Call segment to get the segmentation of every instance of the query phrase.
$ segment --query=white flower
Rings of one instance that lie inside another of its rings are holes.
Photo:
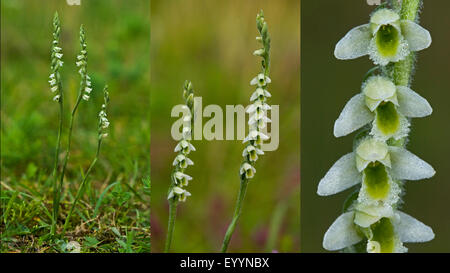
[[[77,55],[77,59],[79,60],[83,60],[85,56],[81,54],[79,55]]]
[[[265,51],[262,47],[261,49],[255,50],[253,53],[253,55],[258,56],[263,56],[265,52]]]
[[[81,97],[86,101],[88,101],[90,97],[91,96],[89,96],[85,94]]]
[[[258,155],[263,155],[264,153],[263,151],[251,145],[249,145],[245,148],[244,149],[242,155],[243,157],[247,157],[248,155],[248,159],[253,162],[257,160],[258,159]]]
[[[48,81],[51,86],[54,86],[56,84],[56,80],[54,79],[52,79]]]
[[[188,186],[189,181],[192,180],[192,177],[182,172],[178,171],[174,173],[174,176],[175,184],[183,186]]]
[[[361,172],[371,163],[379,162],[388,167],[391,167],[390,155],[388,145],[384,142],[378,141],[372,138],[368,138],[360,142],[356,150],[356,166],[359,172]]]
[[[55,77],[55,74],[53,73],[51,74],[50,74],[49,78],[52,79],[56,78]]]
[[[395,211],[391,217],[384,217],[371,225],[368,229],[369,236],[368,241],[367,250],[377,252],[405,252],[407,248],[403,247],[403,243],[424,242],[432,240],[434,236],[432,229],[416,219],[400,211]],[[323,247],[328,250],[333,251],[343,249],[358,243],[364,239],[362,234],[358,231],[357,226],[354,222],[355,212],[351,211],[343,214],[336,219],[326,232],[323,241]]]
[[[271,108],[267,103],[259,101],[257,101],[250,105],[246,111],[247,113],[251,114],[255,112],[260,113],[266,113],[264,112],[271,109]]]
[[[108,133],[104,133],[100,136],[103,138],[106,138],[108,135]]]
[[[431,42],[431,38],[430,33],[419,25],[409,20],[401,20],[398,14],[392,10],[388,9],[380,9],[373,13],[370,19],[370,23],[356,27],[351,30],[337,43],[334,54],[339,59],[354,59],[368,54],[375,64],[386,65],[390,62],[396,62],[402,60],[413,51],[419,51],[430,46]]]
[[[256,77],[251,80],[250,85],[259,85],[257,86],[262,87],[266,85],[271,82],[271,79],[269,77],[265,76],[261,73],[256,76]]]
[[[57,95],[53,97],[53,101],[59,101],[60,97],[60,95]]]
[[[184,154],[188,154],[192,151],[194,151],[196,150],[194,146],[189,142],[185,140],[181,140],[176,146],[174,150],[176,152],[182,151]]]
[[[266,90],[260,87],[258,87],[255,92],[251,95],[250,101],[260,100],[264,100],[267,97],[271,97],[271,94]]]
[[[102,129],[106,129],[108,128],[110,124],[108,120],[105,118],[106,119],[102,119],[102,126],[101,124]]]
[[[265,128],[267,123],[271,122],[271,120],[270,119],[266,117],[264,113],[259,114],[257,113],[256,113],[252,115],[249,120],[248,123],[250,126],[255,125],[257,125],[258,129],[262,129]]]
[[[92,90],[92,88],[86,86],[85,88],[85,92],[88,94],[90,94]]]
[[[61,59],[63,55],[64,54],[59,53],[55,53],[56,58]]]
[[[54,86],[52,86],[51,89],[52,92],[56,92],[58,90],[58,86],[56,85]]]
[[[243,163],[240,169],[240,175],[244,175],[245,177],[245,178],[249,179],[253,177],[256,172],[256,169],[251,165],[249,163],[245,162],[246,163]]]
[[[262,143],[262,141],[269,139],[269,137],[264,134],[263,133],[256,130],[251,130],[249,134],[243,141],[243,143],[247,142],[248,141],[253,141],[258,145]]]
[[[333,165],[319,183],[317,193],[322,196],[332,195],[347,189],[362,182],[363,180],[362,168],[370,163],[376,163],[378,162],[387,168],[390,177],[394,180],[418,180],[432,177],[436,171],[427,163],[419,158],[415,155],[403,148],[392,146],[387,146],[388,152],[387,154],[384,145],[370,138],[361,141],[355,152],[350,153],[343,156]],[[369,174],[365,173],[366,177]]]
[[[389,79],[379,76],[375,76],[368,79],[363,87],[362,93],[357,94],[348,101],[334,125],[334,135],[337,137],[345,136],[353,132],[371,122],[373,126],[370,134],[382,140],[386,140],[392,137],[395,139],[400,139],[408,134],[410,125],[406,117],[410,118],[423,117],[432,114],[432,109],[427,100],[406,86],[395,86]]]
[[[168,199],[170,199],[176,196],[180,202],[185,202],[187,197],[192,195],[187,191],[186,190],[176,186],[174,187],[173,187],[168,196]]]
[[[55,46],[53,48],[54,52],[59,52],[63,49],[61,47]]]
[[[183,138],[186,139],[190,139],[191,135],[191,127],[189,126],[183,126],[182,133]]]
[[[79,67],[83,65],[84,63],[84,61],[77,61],[76,64],[77,67]]]
[[[188,158],[184,155],[182,154],[178,154],[180,155],[177,155],[173,163],[174,166],[178,165],[179,167],[184,169],[185,168],[190,165],[194,165],[193,161]]]

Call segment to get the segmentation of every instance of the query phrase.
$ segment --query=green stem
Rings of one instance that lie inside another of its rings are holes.
[[[229,225],[225,235],[221,250],[222,254],[226,252],[230,241],[235,229],[236,225],[241,213],[242,209],[243,201],[245,197],[246,192],[248,183],[248,179],[242,179],[241,177],[241,180],[240,187],[233,217],[231,222]]]
[[[168,227],[166,240],[165,244],[165,248],[164,252],[167,253],[169,252],[171,245],[173,235],[175,224],[176,214],[178,201],[173,198],[169,200],[169,214]]]
[[[54,212],[57,218],[59,207],[61,196],[62,187],[65,174],[66,167],[70,156],[70,151],[72,134],[74,118],[78,107],[82,97],[82,92],[81,87],[79,93],[79,94],[75,105],[72,111],[70,119],[70,123],[68,135],[68,143],[62,169],[60,176],[59,186],[57,190],[56,198],[54,201]],[[56,220],[55,223],[55,227],[52,229],[56,230]]]
[[[416,58],[416,52],[411,52],[405,59],[394,64],[394,69],[393,73],[394,81],[396,85],[409,86],[411,82],[411,76],[413,69],[414,71],[414,66]],[[421,0],[403,0],[402,5],[400,11],[400,16],[401,20],[405,20],[416,21],[418,16],[417,17],[421,4]]]
[[[59,84],[58,82],[60,94],[59,105],[59,126],[57,139],[57,143],[55,151],[54,166],[52,174],[53,180],[53,204],[56,204],[56,199],[57,201],[58,195],[57,170],[59,162],[59,156],[61,143],[61,139],[63,124],[63,97],[62,86],[61,82],[59,78],[59,73],[56,73],[56,77],[58,78]],[[52,222],[50,234],[53,235],[55,234],[57,218],[58,213],[57,206],[54,205],[53,208]]]
[[[102,137],[100,135],[99,138],[97,147],[97,151],[95,157],[91,163],[78,189],[75,199],[67,216],[65,222],[63,229],[62,235],[64,235],[69,223],[74,209],[79,199],[80,198],[84,188],[89,175],[96,163],[98,159],[100,151],[102,141]]]

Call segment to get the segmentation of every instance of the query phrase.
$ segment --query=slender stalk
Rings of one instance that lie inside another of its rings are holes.
[[[416,52],[411,52],[405,59],[394,64],[394,70],[393,74],[395,85],[409,86],[412,80],[411,77],[412,72],[413,72],[416,59]],[[400,11],[400,16],[402,20],[407,20],[416,21],[419,10],[421,6],[421,0],[403,0]]]
[[[233,217],[231,222],[229,225],[225,235],[221,250],[222,254],[226,252],[230,241],[236,227],[237,222],[241,214],[243,204],[243,200],[244,200],[247,188],[248,183],[248,179],[242,179],[241,177],[241,180],[240,187]]]
[[[98,160],[102,142],[102,137],[99,137],[96,154],[88,169],[85,174],[83,179],[78,189],[75,199],[67,216],[64,225],[62,234],[64,235],[69,223],[74,209],[79,199],[80,198],[90,173],[93,168]]]
[[[167,253],[169,252],[171,246],[172,238],[174,230],[175,224],[176,215],[178,202],[176,199],[170,199],[169,202],[169,213],[168,228],[166,240],[165,244],[165,248],[164,252]]]
[[[55,202],[58,198],[58,187],[57,170],[59,163],[59,156],[61,143],[61,139],[63,124],[63,98],[62,85],[60,81],[59,82],[59,87],[61,91],[60,93],[59,108],[59,126],[57,139],[57,143],[55,151],[54,166],[52,174],[53,180],[53,204],[55,204]],[[57,206],[53,206],[53,209],[52,222],[50,234],[53,235],[55,234],[57,218],[58,210],[57,211]],[[59,79],[59,72],[57,76]]]
[[[57,191],[56,198],[54,201],[54,213],[56,217],[55,218],[55,226],[56,224],[56,219],[59,211],[59,207],[61,196],[62,187],[65,174],[66,167],[70,157],[71,137],[72,139],[73,124],[76,111],[81,100],[81,95],[82,93],[80,89],[79,95],[77,99],[77,101],[72,111],[70,119],[70,125],[68,135],[68,143],[65,156],[63,165],[62,170],[60,175],[60,179]],[[56,225],[53,229],[54,230],[56,229]]]

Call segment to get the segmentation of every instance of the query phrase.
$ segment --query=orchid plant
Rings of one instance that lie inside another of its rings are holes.
[[[251,104],[246,111],[250,116],[248,123],[249,127],[249,134],[243,141],[246,145],[242,153],[243,159],[239,172],[240,180],[240,187],[233,217],[229,225],[224,238],[221,251],[226,252],[233,233],[242,210],[242,207],[249,181],[253,178],[256,172],[255,165],[259,155],[265,154],[261,148],[261,144],[269,138],[262,131],[271,120],[267,116],[267,112],[272,108],[265,102],[272,96],[268,91],[268,85],[272,80],[268,77],[270,61],[270,43],[271,39],[268,32],[268,26],[264,18],[262,10],[256,17],[256,24],[260,35],[255,39],[262,44],[262,48],[256,50],[253,54],[262,58],[261,66],[263,70],[259,74],[250,81],[250,85],[257,87],[250,98]]]
[[[171,245],[175,223],[177,207],[179,202],[185,202],[187,198],[192,194],[185,189],[188,185],[192,177],[185,173],[186,170],[189,165],[193,165],[194,163],[188,156],[191,151],[196,151],[195,147],[191,143],[194,120],[194,92],[192,84],[190,81],[186,81],[183,87],[183,97],[185,101],[185,105],[183,105],[184,115],[183,121],[182,138],[179,143],[175,147],[174,152],[177,154],[173,162],[174,169],[171,175],[171,181],[167,198],[169,203],[169,213],[168,228],[165,248],[165,252],[169,252]]]
[[[322,247],[331,251],[383,253],[402,252],[408,251],[402,243],[425,242],[435,238],[432,229],[414,218],[400,211],[405,188],[405,181],[431,178],[436,171],[427,163],[406,149],[408,137],[410,130],[411,118],[425,117],[432,113],[432,109],[428,101],[410,88],[416,52],[429,47],[431,43],[430,33],[418,24],[418,14],[421,4],[421,0],[385,1],[371,14],[369,23],[353,28],[337,43],[334,54],[336,58],[344,60],[368,55],[376,66],[367,73],[360,92],[349,100],[334,125],[334,136],[339,137],[358,131],[354,143],[353,151],[341,157],[330,169],[319,183],[317,193],[322,196],[332,195],[353,187],[355,189],[345,203],[343,214],[336,219],[325,234]]]
[[[60,39],[61,25],[58,13],[56,12],[53,19],[53,37],[51,49],[51,73],[49,77],[50,90],[53,94],[53,101],[58,102],[59,106],[59,126],[52,177],[53,177],[53,202],[52,221],[50,233],[53,237],[57,230],[57,224],[65,174],[70,156],[72,135],[75,116],[78,108],[82,101],[89,101],[92,90],[91,79],[87,72],[88,57],[87,53],[86,33],[82,24],[79,32],[80,46],[80,52],[77,56],[75,63],[79,69],[78,72],[80,76],[80,85],[75,104],[72,109],[69,122],[67,146],[59,175],[58,172],[59,164],[59,156],[61,144],[61,138],[63,127],[63,122],[64,96],[61,77],[60,70],[63,65],[62,56],[63,58],[62,49],[60,46]],[[98,143],[96,155],[88,170],[84,175],[76,196],[76,197],[66,218],[62,234],[64,234],[70,221],[71,216],[84,187],[91,171],[97,161],[99,156],[102,139],[107,136],[106,130],[109,126],[109,122],[106,116],[106,108],[109,101],[109,93],[105,85],[104,94],[104,102],[101,110],[99,114],[98,133]]]

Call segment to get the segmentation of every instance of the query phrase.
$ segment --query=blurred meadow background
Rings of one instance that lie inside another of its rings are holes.
[[[337,60],[333,54],[336,43],[353,27],[367,23],[374,6],[369,6],[364,0],[340,1],[321,1],[302,1],[302,118],[302,233],[302,252],[326,252],[322,247],[323,235],[336,218],[341,214],[344,201],[350,192],[346,192],[326,197],[320,197],[316,193],[318,183],[335,161],[345,154],[351,151],[354,134],[337,139],[333,135],[333,126],[345,104],[352,96],[359,92],[364,75],[374,65],[367,56],[353,60],[343,61]],[[450,183],[446,175],[450,162],[450,130],[449,126],[450,110],[448,106],[450,85],[448,78],[450,67],[450,56],[447,51],[450,46],[450,37],[449,32],[450,18],[447,13],[450,8],[450,2],[425,0],[420,18],[420,24],[430,31],[433,41],[430,47],[418,53],[418,62],[411,88],[427,99],[433,108],[433,115],[423,118],[413,119],[408,149],[415,154],[432,165],[436,171],[436,175],[430,179],[419,181],[410,181],[406,183],[405,203],[402,210],[421,221],[432,228],[436,236],[434,240],[424,243],[406,244],[410,252],[450,252],[450,223],[449,204]]]
[[[170,1],[152,1],[152,44],[151,48],[152,78],[151,92],[152,132],[151,154],[152,166],[152,252],[161,252],[164,246],[168,216],[167,190],[169,185],[176,142],[171,136],[171,125],[179,118],[171,118],[171,110],[173,106],[184,103],[182,96],[182,88],[185,80],[192,81],[195,95],[203,98],[203,109],[210,104],[217,104],[224,110],[226,105],[247,105],[254,88],[249,85],[250,80],[260,72],[260,58],[251,54],[261,45],[254,39],[258,35],[255,19],[258,12],[263,8],[272,41],[271,48],[271,66],[269,91],[273,95],[267,103],[280,106],[280,143],[278,149],[261,156],[256,165],[256,176],[250,181],[241,217],[229,247],[229,252],[298,252],[300,241],[300,155],[300,1],[218,1],[196,0]],[[244,146],[241,141],[203,140],[192,141],[197,150],[189,155],[196,165],[188,167],[187,173],[194,178],[186,189],[193,195],[184,203],[179,204],[172,247],[172,252],[219,252],[224,235],[233,213],[239,187],[239,170]],[[204,117],[203,125],[211,118]]]
[[[63,251],[62,246],[69,240],[80,242],[82,252],[148,252],[150,248],[150,212],[149,179],[143,184],[143,179],[149,175],[150,155],[150,89],[150,2],[143,0],[115,1],[82,1],[81,6],[70,6],[64,1],[57,0],[41,1],[15,0],[1,0],[1,210],[1,252],[54,252]],[[60,159],[61,164],[67,143],[67,131],[69,116],[77,95],[80,79],[75,63],[76,57],[80,50],[79,41],[79,29],[81,24],[85,26],[88,49],[88,73],[92,79],[93,89],[91,98],[88,102],[82,101],[75,118],[70,161],[67,170],[59,219],[63,221],[81,180],[81,170],[85,171],[94,157],[97,141],[97,116],[103,101],[102,89],[106,82],[109,86],[110,102],[107,116],[110,122],[109,135],[103,143],[99,161],[91,174],[87,189],[73,216],[67,236],[59,242],[50,243],[45,237],[51,222],[52,188],[51,174],[57,135],[59,110],[57,103],[53,102],[48,80],[50,72],[50,50],[53,29],[52,20],[56,10],[59,14],[62,28],[61,41],[64,65],[61,71],[65,96],[65,128],[63,132]]]

